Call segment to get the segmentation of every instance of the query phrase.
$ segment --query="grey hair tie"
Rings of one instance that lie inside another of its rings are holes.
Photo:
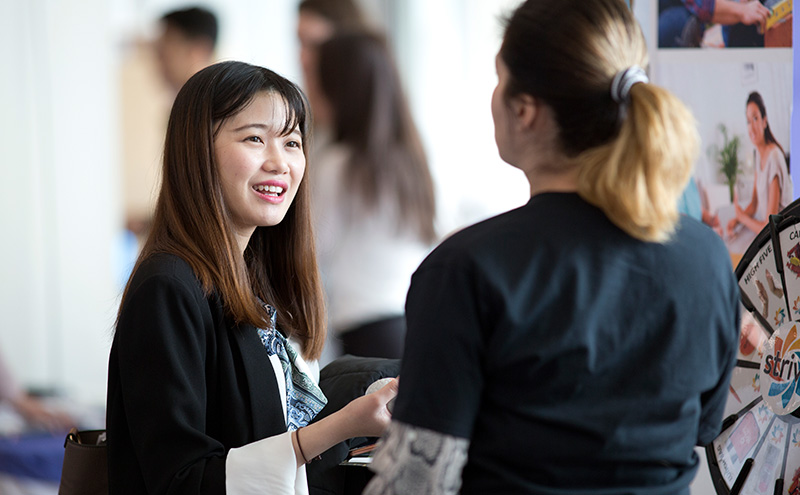
[[[645,71],[640,67],[635,65],[617,73],[613,79],[611,85],[611,95],[614,101],[621,104],[626,103],[629,99],[630,91],[633,85],[637,83],[648,83],[649,79]]]

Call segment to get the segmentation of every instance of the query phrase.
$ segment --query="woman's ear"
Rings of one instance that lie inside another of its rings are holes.
[[[521,130],[529,130],[534,128],[538,114],[538,107],[539,103],[537,99],[530,95],[524,93],[514,96],[511,102],[511,106],[518,125]]]

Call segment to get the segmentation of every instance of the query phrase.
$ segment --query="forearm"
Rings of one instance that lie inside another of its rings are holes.
[[[298,467],[316,457],[335,445],[343,441],[358,435],[355,430],[352,419],[348,417],[345,408],[318,421],[296,431],[292,435],[292,442]]]
[[[743,215],[738,218],[739,223],[743,224],[747,228],[753,232],[758,233],[767,225],[767,221],[759,221],[751,216],[747,215]]]
[[[733,0],[716,0],[714,11],[711,22],[726,25],[741,23],[748,25],[756,24],[765,21],[769,13],[768,9],[762,5],[756,0],[737,2]]]
[[[370,467],[376,474],[364,491],[364,495],[404,495],[410,493],[435,493],[439,495],[457,495],[461,485],[461,472],[468,458],[469,440],[397,422],[393,422],[379,444]],[[431,452],[437,452],[436,457],[432,459],[425,456]]]
[[[754,216],[757,206],[756,202],[755,201],[751,201],[746,208],[742,210],[744,214],[751,217]]]
[[[769,190],[766,201],[767,201],[766,219],[761,221],[754,218],[756,200],[754,200],[747,209],[743,210],[742,214],[737,216],[738,221],[744,225],[753,232],[758,233],[767,225],[769,216],[773,214],[777,214],[779,210],[779,204],[781,192],[778,178],[776,177],[770,181]]]
[[[742,9],[740,4],[732,0],[716,0],[715,9],[712,18],[712,22],[723,24],[734,24],[740,22],[742,15]]]
[[[333,446],[347,439],[355,437],[378,437],[383,433],[391,418],[391,414],[387,408],[387,403],[397,395],[397,380],[394,379],[378,391],[356,399],[352,401],[343,408],[317,422],[299,429],[292,434],[292,442],[298,466],[321,454]]]

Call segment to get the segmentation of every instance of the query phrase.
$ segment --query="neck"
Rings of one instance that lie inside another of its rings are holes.
[[[577,192],[577,170],[574,168],[565,172],[557,173],[531,173],[525,174],[530,184],[530,195],[534,196],[538,194],[550,192]]]
[[[524,156],[530,157],[528,161],[518,166],[525,174],[530,186],[530,195],[534,196],[538,194],[549,192],[577,192],[579,166],[562,154],[550,149],[540,148],[536,150],[529,150]]]
[[[566,155],[556,143],[560,142],[559,131],[552,110],[548,105],[542,104],[537,107],[536,119],[528,126],[519,131],[519,137],[514,138],[522,146],[517,150],[513,150],[509,157],[504,157],[509,163],[523,171],[529,183],[531,196],[547,192],[577,192],[578,176],[579,168],[577,162]]]
[[[243,232],[236,230],[234,232],[234,236],[240,253],[243,257],[244,252],[255,229],[253,229],[247,232]]]
[[[767,161],[768,157],[771,147],[771,143],[762,142],[764,143],[756,146],[759,156],[759,169],[763,170]]]

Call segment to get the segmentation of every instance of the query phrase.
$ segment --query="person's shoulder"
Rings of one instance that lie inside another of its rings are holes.
[[[508,220],[516,210],[511,210],[476,222],[458,229],[449,234],[437,247],[434,251],[458,251],[468,247],[474,249],[486,244],[491,244],[492,237],[498,235],[499,231],[503,230]]]
[[[154,253],[141,261],[134,274],[130,284],[130,291],[135,290],[144,285],[175,285],[184,287],[193,292],[202,292],[200,282],[190,265],[180,256],[169,253]]]
[[[114,340],[131,344],[126,339],[148,337],[162,339],[172,339],[187,332],[194,332],[197,336],[209,334],[219,327],[224,320],[224,308],[218,296],[206,292],[188,262],[174,254],[158,253],[147,256],[139,263],[122,299]]]
[[[455,232],[442,242],[437,249],[458,251],[464,249],[475,252],[485,249],[495,251],[509,241],[517,241],[524,239],[526,243],[549,242],[552,236],[559,237],[566,227],[570,227],[575,219],[580,220],[602,218],[597,209],[587,203],[574,193],[544,193],[532,197],[526,204],[480,221]]]
[[[524,206],[482,220],[452,232],[434,248],[420,266],[422,270],[435,265],[462,265],[466,263],[485,261],[487,257],[502,256],[501,251],[507,248],[511,242],[509,238],[524,229],[523,221],[519,214]]]
[[[693,259],[697,262],[726,274],[733,273],[729,251],[722,238],[708,226],[694,218],[682,214],[678,226],[671,240],[666,243],[667,248],[673,244],[680,245],[679,251],[672,251],[678,253],[683,263],[687,263],[689,259]]]
[[[783,152],[779,146],[773,143],[773,144],[769,153],[769,156],[783,160],[785,160],[785,156]]]
[[[783,152],[778,146],[773,144],[769,152],[768,157],[768,163],[773,165],[778,165],[785,166],[786,158]]]
[[[199,308],[204,320],[211,321],[214,315],[221,310],[222,304],[216,293],[205,290],[202,283],[186,260],[175,254],[155,253],[142,260],[136,268],[123,298],[121,316],[145,310],[149,311],[153,308],[161,308],[162,313],[172,311],[182,312],[187,308]]]
[[[697,243],[698,247],[709,246],[715,249],[721,249],[727,251],[724,242],[720,236],[704,223],[688,215],[681,214],[673,237]]]
[[[188,263],[178,255],[169,253],[155,253],[142,260],[136,272],[135,276],[145,277],[154,276],[173,276],[181,278],[188,276],[194,276],[193,271]]]

